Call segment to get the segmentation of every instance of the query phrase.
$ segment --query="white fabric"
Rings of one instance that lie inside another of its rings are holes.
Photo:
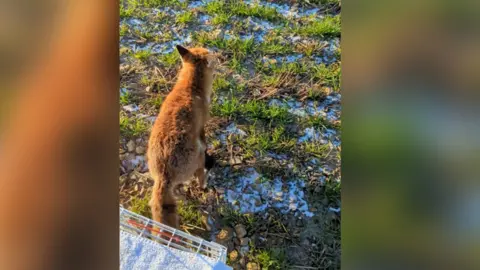
[[[120,269],[123,270],[171,269],[180,270],[230,270],[232,269],[221,262],[217,263],[212,259],[202,255],[183,251],[167,247],[148,239],[122,231],[120,231]]]

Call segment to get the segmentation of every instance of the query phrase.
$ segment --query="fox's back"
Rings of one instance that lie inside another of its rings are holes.
[[[161,156],[167,155],[178,148],[182,148],[192,134],[193,106],[191,96],[172,91],[166,98],[161,107],[161,109],[152,129],[149,141],[149,152],[156,156],[160,155]]]

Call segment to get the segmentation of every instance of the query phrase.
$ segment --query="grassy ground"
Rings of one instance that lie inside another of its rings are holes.
[[[193,184],[183,190],[187,199],[181,203],[180,212],[182,229],[210,240],[220,241],[228,247],[230,254],[228,262],[237,269],[253,269],[257,266],[266,269],[340,269],[340,110],[340,5],[337,0],[295,1],[256,2],[244,1],[225,1],[127,0],[120,6],[120,62],[121,83],[120,114],[121,147],[120,152],[120,199],[123,206],[143,215],[150,217],[148,203],[152,182],[148,174],[144,157],[149,131],[165,96],[174,84],[180,61],[173,45],[203,46],[222,54],[222,62],[214,83],[215,96],[211,108],[212,118],[207,127],[208,151],[215,156],[219,164],[211,171],[208,191],[202,192]],[[247,233],[242,239],[216,239],[220,231],[243,226]]]

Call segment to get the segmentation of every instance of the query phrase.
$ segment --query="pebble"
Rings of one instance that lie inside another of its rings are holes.
[[[229,257],[232,262],[235,262],[238,258],[239,256],[238,251],[234,250],[229,253]]]
[[[131,140],[127,143],[126,147],[127,145],[127,151],[129,152],[133,152],[135,149],[135,142],[132,140]]]
[[[225,188],[221,187],[216,187],[215,189],[218,194],[224,194],[225,192]]]
[[[249,262],[246,266],[246,269],[249,270],[260,270],[260,268],[258,264],[253,262]]]
[[[141,146],[137,146],[135,150],[137,154],[145,154],[146,149],[144,148],[146,147]]]
[[[229,227],[225,227],[217,234],[216,239],[217,242],[223,244],[229,241],[233,238],[233,229]]]
[[[240,239],[240,245],[243,246],[247,246],[249,244],[250,240],[248,237],[246,238],[244,238]]]
[[[235,231],[238,238],[240,239],[246,236],[247,232],[244,225],[240,224],[239,224],[235,226]]]
[[[249,253],[250,249],[251,248],[247,245],[248,246],[244,246],[240,247],[240,248],[239,252],[241,256],[244,256]]]

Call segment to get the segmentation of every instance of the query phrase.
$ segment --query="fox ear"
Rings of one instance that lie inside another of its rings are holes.
[[[176,47],[178,51],[182,58],[186,56],[186,55],[190,53],[190,51],[182,46],[180,45],[176,45]]]

